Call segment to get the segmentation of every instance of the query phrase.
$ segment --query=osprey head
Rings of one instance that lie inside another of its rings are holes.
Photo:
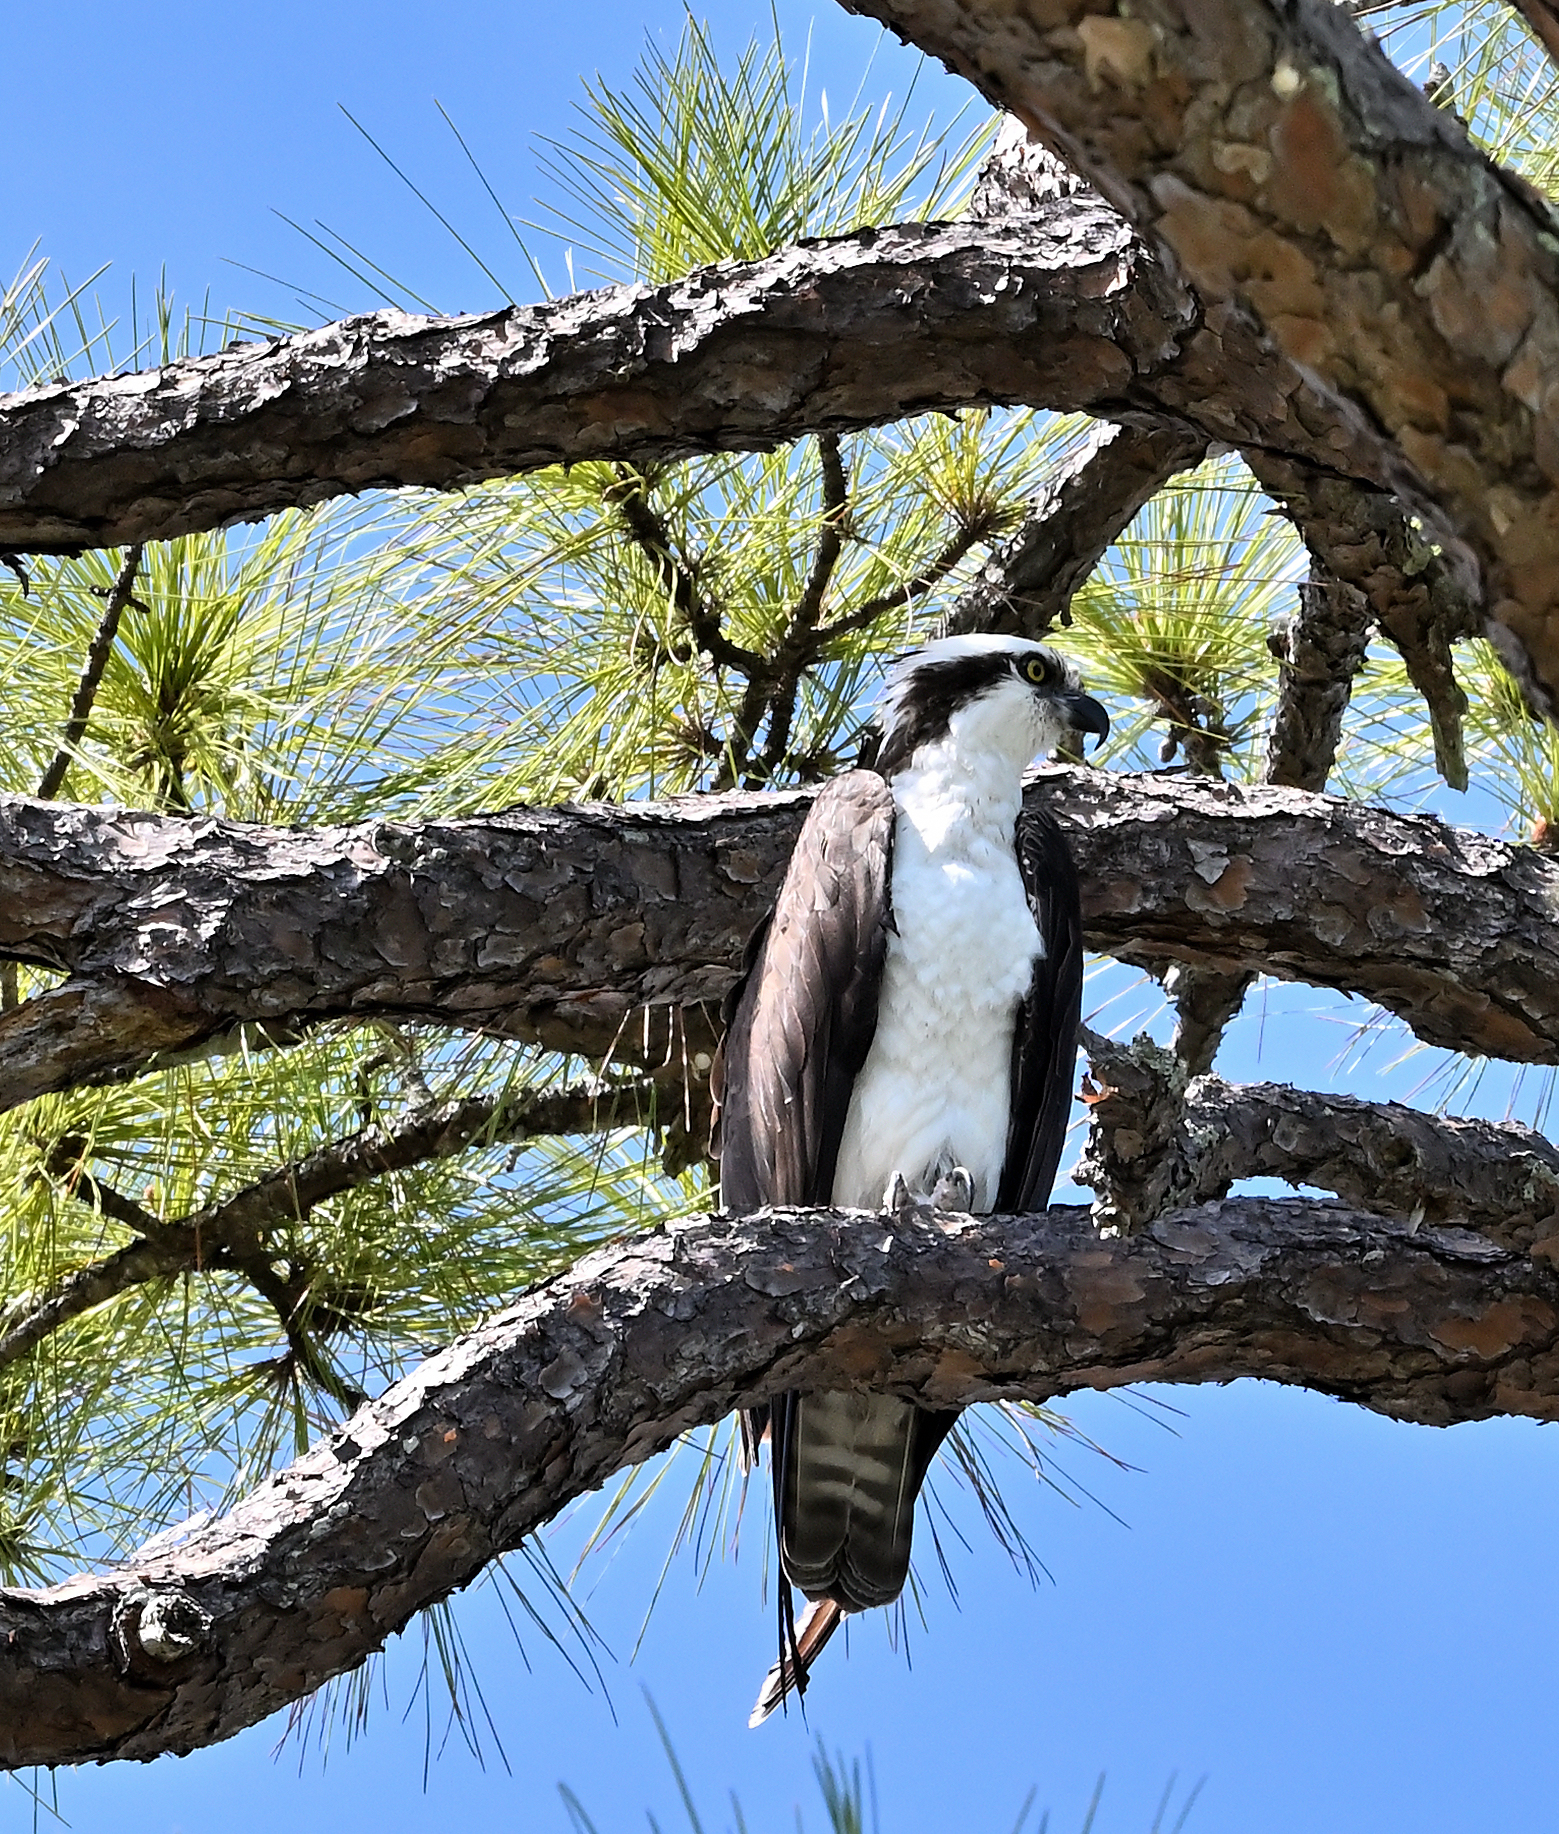
[[[1083,692],[1076,667],[1054,649],[1025,639],[983,635],[943,638],[902,659],[894,667],[877,713],[883,739],[875,768],[889,778],[910,762],[921,747],[947,738],[1010,755],[1019,770],[1037,755],[1049,755],[1071,735],[1092,734],[1101,740],[1109,733],[1109,717],[1101,704]]]

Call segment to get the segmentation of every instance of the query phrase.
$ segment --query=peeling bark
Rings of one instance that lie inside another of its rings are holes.
[[[1198,423],[1225,414],[1231,443],[1297,454],[1293,422],[1327,432],[1331,469],[1399,496],[1428,520],[1430,535],[1485,568],[1492,625],[1539,705],[1553,710],[1559,670],[1559,215],[1528,183],[1488,162],[1453,116],[1437,108],[1360,33],[1346,9],[1315,0],[1142,0],[1128,15],[1098,11],[1093,0],[1036,0],[1017,10],[1002,0],[845,0],[955,68],[1073,164],[1157,246],[1170,250],[1205,306],[1200,337],[1227,345],[1259,330],[1307,382],[1269,407],[1264,427],[1247,436],[1232,389]]]
[[[1185,289],[1165,282],[1121,219],[1098,199],[1062,198],[1041,215],[997,224],[905,225],[796,246],[759,262],[708,268],[660,289],[617,287],[543,305],[448,320],[386,311],[117,379],[45,386],[0,399],[0,548],[41,553],[172,537],[380,486],[452,487],[559,463],[612,458],[651,466],[702,452],[764,450],[808,432],[854,430],[930,409],[1001,403],[1090,410],[1139,398],[1156,372],[1173,363],[1196,312]]]
[[[1179,1060],[1144,1034],[1126,1046],[1085,1032],[1090,1068],[1083,1097],[1090,1110],[1090,1132],[1075,1175],[1098,1192],[1093,1214],[1103,1226],[1133,1230],[1171,1209],[1226,1197],[1235,1181],[1268,1176],[1332,1191],[1345,1201],[1417,1226],[1471,1228],[1513,1252],[1559,1262],[1559,1148],[1519,1123],[1437,1116],[1393,1102],[1375,1103],[1272,1084],[1233,1085],[1211,1074],[1188,1080]]]
[[[1360,589],[1313,564],[1309,580],[1299,587],[1297,612],[1269,637],[1269,646],[1280,663],[1277,702],[1264,771],[1265,782],[1318,793],[1324,790],[1334,763],[1354,679],[1366,655],[1370,623],[1366,601]]]
[[[782,1388],[867,1385],[944,1407],[1007,1396],[1044,1400],[1077,1388],[1256,1375],[1336,1394],[1397,1418],[1442,1424],[1500,1413],[1559,1418],[1559,1275],[1464,1231],[1406,1230],[1327,1203],[1242,1200],[1177,1213],[1132,1236],[1101,1240],[1082,1210],[1059,1208],[1032,1218],[887,1219],[860,1213],[772,1213],[752,1219],[698,1221],[597,1252],[427,1363],[221,1519],[118,1570],[39,1591],[0,1590],[0,1763],[13,1767],[187,1751],[229,1736],[360,1662],[421,1607],[457,1589],[578,1496],[692,1428]]]
[[[772,900],[810,795],[794,792],[500,814],[486,819],[300,831],[0,798],[0,954],[66,970],[67,981],[0,1016],[0,1105],[136,1072],[180,1051],[219,1047],[239,1024],[287,1030],[331,1018],[392,1018],[469,1028],[596,1056],[634,1056],[646,1010],[695,1009],[717,1003],[734,978],[746,936]],[[1039,774],[1030,793],[1061,820],[1080,866],[1089,946],[1142,965],[1171,961],[1230,974],[1261,971],[1365,996],[1398,1015],[1426,1042],[1521,1061],[1559,1063],[1559,865],[1540,853],[1417,817],[1288,790],[1058,768]]]

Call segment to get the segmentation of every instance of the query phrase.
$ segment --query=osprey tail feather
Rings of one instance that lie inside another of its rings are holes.
[[[893,1396],[842,1391],[784,1396],[774,1409],[773,1451],[781,1562],[785,1577],[812,1601],[831,1600],[845,1610],[860,1611],[891,1603],[899,1596],[908,1575],[915,1502],[933,1455],[957,1416],[925,1409]]]

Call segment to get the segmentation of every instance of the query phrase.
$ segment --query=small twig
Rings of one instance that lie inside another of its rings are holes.
[[[787,630],[784,648],[798,646],[805,635],[813,631],[820,615],[824,597],[843,550],[848,506],[848,482],[843,465],[840,438],[834,433],[822,433],[817,440],[823,478],[823,517],[812,568]]]
[[[42,777],[37,793],[39,800],[52,800],[59,794],[87,726],[125,608],[130,602],[143,551],[141,543],[130,546],[111,592],[100,624],[90,646],[58,751]]]
[[[633,540],[654,567],[676,610],[685,618],[697,646],[718,666],[733,668],[746,674],[764,670],[764,658],[725,637],[718,609],[709,604],[698,585],[696,569],[678,555],[668,527],[649,502],[644,479],[637,473],[622,467],[619,484],[610,494]]]
[[[839,637],[860,631],[888,612],[903,609],[933,589],[950,573],[989,531],[976,524],[961,529],[923,571],[901,586],[868,601],[850,613],[819,629],[816,634],[820,645]]]
[[[308,1280],[284,1281],[264,1257],[248,1257],[231,1263],[274,1310],[295,1361],[315,1386],[353,1412],[368,1398],[363,1392],[339,1374],[309,1337],[300,1318],[306,1307]]]
[[[751,686],[762,691],[768,726],[767,737],[755,771],[746,773],[747,788],[759,787],[771,779],[788,749],[801,679],[815,663],[823,640],[815,630],[826,593],[843,551],[848,511],[849,486],[843,463],[840,438],[835,434],[823,433],[817,439],[823,479],[823,516],[814,557],[803,592],[792,613],[777,649],[769,680],[754,676]],[[744,706],[754,732],[764,714]]]

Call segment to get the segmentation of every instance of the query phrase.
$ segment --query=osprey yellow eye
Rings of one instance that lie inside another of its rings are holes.
[[[1050,666],[1044,658],[1036,656],[1029,659],[1024,665],[1023,673],[1029,682],[1036,685],[1044,685],[1050,677]]]

